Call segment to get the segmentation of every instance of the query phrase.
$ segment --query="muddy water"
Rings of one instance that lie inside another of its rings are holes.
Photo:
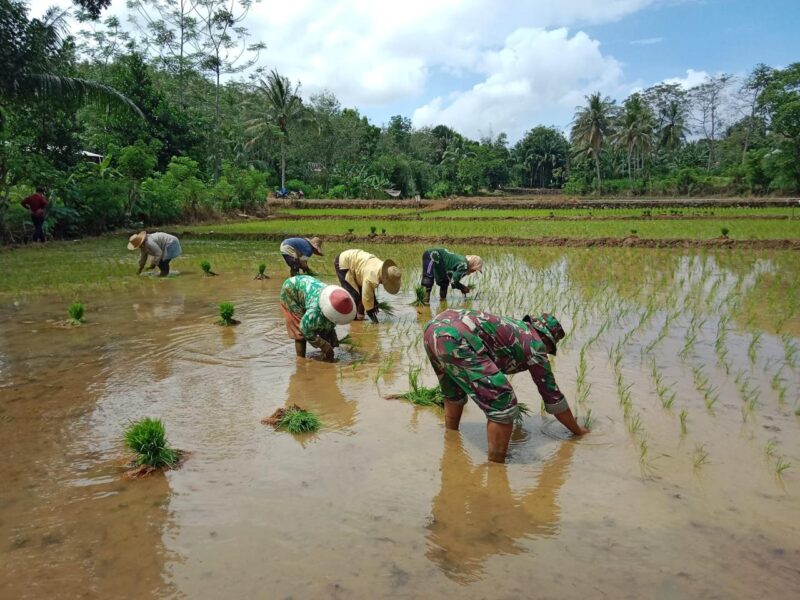
[[[485,418],[473,405],[466,409],[461,433],[445,432],[440,413],[382,397],[405,389],[408,365],[425,364],[418,334],[433,310],[408,307],[409,290],[397,301],[398,315],[377,326],[358,322],[349,328],[359,350],[341,353],[337,364],[295,360],[276,304],[280,280],[257,282],[233,275],[208,279],[188,275],[91,298],[87,326],[70,330],[55,326],[66,305],[64,298],[42,298],[0,307],[0,438],[5,457],[0,469],[0,598],[162,598],[277,597],[313,598],[436,597],[790,597],[800,595],[800,419],[797,415],[800,361],[786,346],[800,345],[800,316],[793,307],[800,266],[794,254],[717,256],[584,250],[504,256],[487,251],[487,274],[477,278],[474,306],[517,315],[532,302],[558,311],[570,333],[555,363],[556,376],[573,406],[595,418],[592,435],[572,441],[555,421],[539,414],[535,389],[525,374],[513,376],[514,388],[534,412],[514,434],[509,465],[486,464]],[[145,416],[163,417],[172,445],[192,452],[184,468],[142,481],[123,481],[121,433],[128,421]],[[264,427],[258,419],[293,402],[318,413],[325,425],[318,434],[296,437]],[[217,303],[232,300],[243,324],[231,329],[213,325]],[[663,408],[653,382],[652,363],[676,396],[670,409]],[[709,409],[696,381],[704,376],[718,397]],[[577,404],[581,348],[584,354],[586,399]],[[780,479],[774,472],[778,457],[793,464]],[[631,394],[627,417],[619,399],[620,387]],[[682,434],[679,413],[686,410],[686,432]],[[449,306],[468,305],[457,293]],[[726,334],[716,345],[721,316]],[[434,383],[430,369],[423,370],[424,383]]]

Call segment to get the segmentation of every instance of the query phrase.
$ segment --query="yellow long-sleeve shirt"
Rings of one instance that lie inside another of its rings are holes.
[[[355,288],[361,290],[362,300],[365,311],[371,311],[376,305],[375,293],[380,283],[380,277],[383,261],[374,255],[359,249],[353,249],[340,253],[339,258],[339,268],[348,271],[346,277],[347,282]]]

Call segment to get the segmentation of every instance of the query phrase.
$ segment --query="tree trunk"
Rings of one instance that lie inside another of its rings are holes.
[[[594,158],[595,158],[595,162],[597,182],[597,191],[599,195],[601,192],[601,184],[600,165],[599,154],[596,154]]]
[[[281,152],[281,190],[285,189],[285,143],[284,139],[281,139],[280,154]]]

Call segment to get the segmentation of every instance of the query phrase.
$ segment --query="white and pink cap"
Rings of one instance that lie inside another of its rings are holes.
[[[351,295],[342,287],[335,285],[327,285],[320,294],[320,307],[325,317],[337,325],[343,325],[349,323],[355,319],[356,313],[356,305]]]

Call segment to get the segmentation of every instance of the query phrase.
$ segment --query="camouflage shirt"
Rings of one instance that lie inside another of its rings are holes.
[[[324,316],[319,304],[319,297],[326,284],[311,276],[305,275],[298,275],[288,279],[283,283],[280,294],[280,301],[291,313],[302,315],[299,325],[299,329],[304,338],[314,346],[319,342],[318,337],[322,334],[327,334],[335,329],[335,324]]]
[[[461,288],[460,280],[468,274],[468,263],[466,257],[443,248],[433,248],[428,250],[434,264],[433,271],[435,282],[441,287],[446,287],[450,284],[457,289]]]
[[[556,383],[545,345],[538,332],[522,321],[477,310],[455,310],[451,309],[437,316],[432,322],[436,327],[436,335],[448,335],[451,328],[453,337],[465,339],[470,347],[477,352],[485,350],[500,371],[508,375],[528,370],[545,403],[545,407],[550,414],[557,414],[569,408],[566,399]]]

